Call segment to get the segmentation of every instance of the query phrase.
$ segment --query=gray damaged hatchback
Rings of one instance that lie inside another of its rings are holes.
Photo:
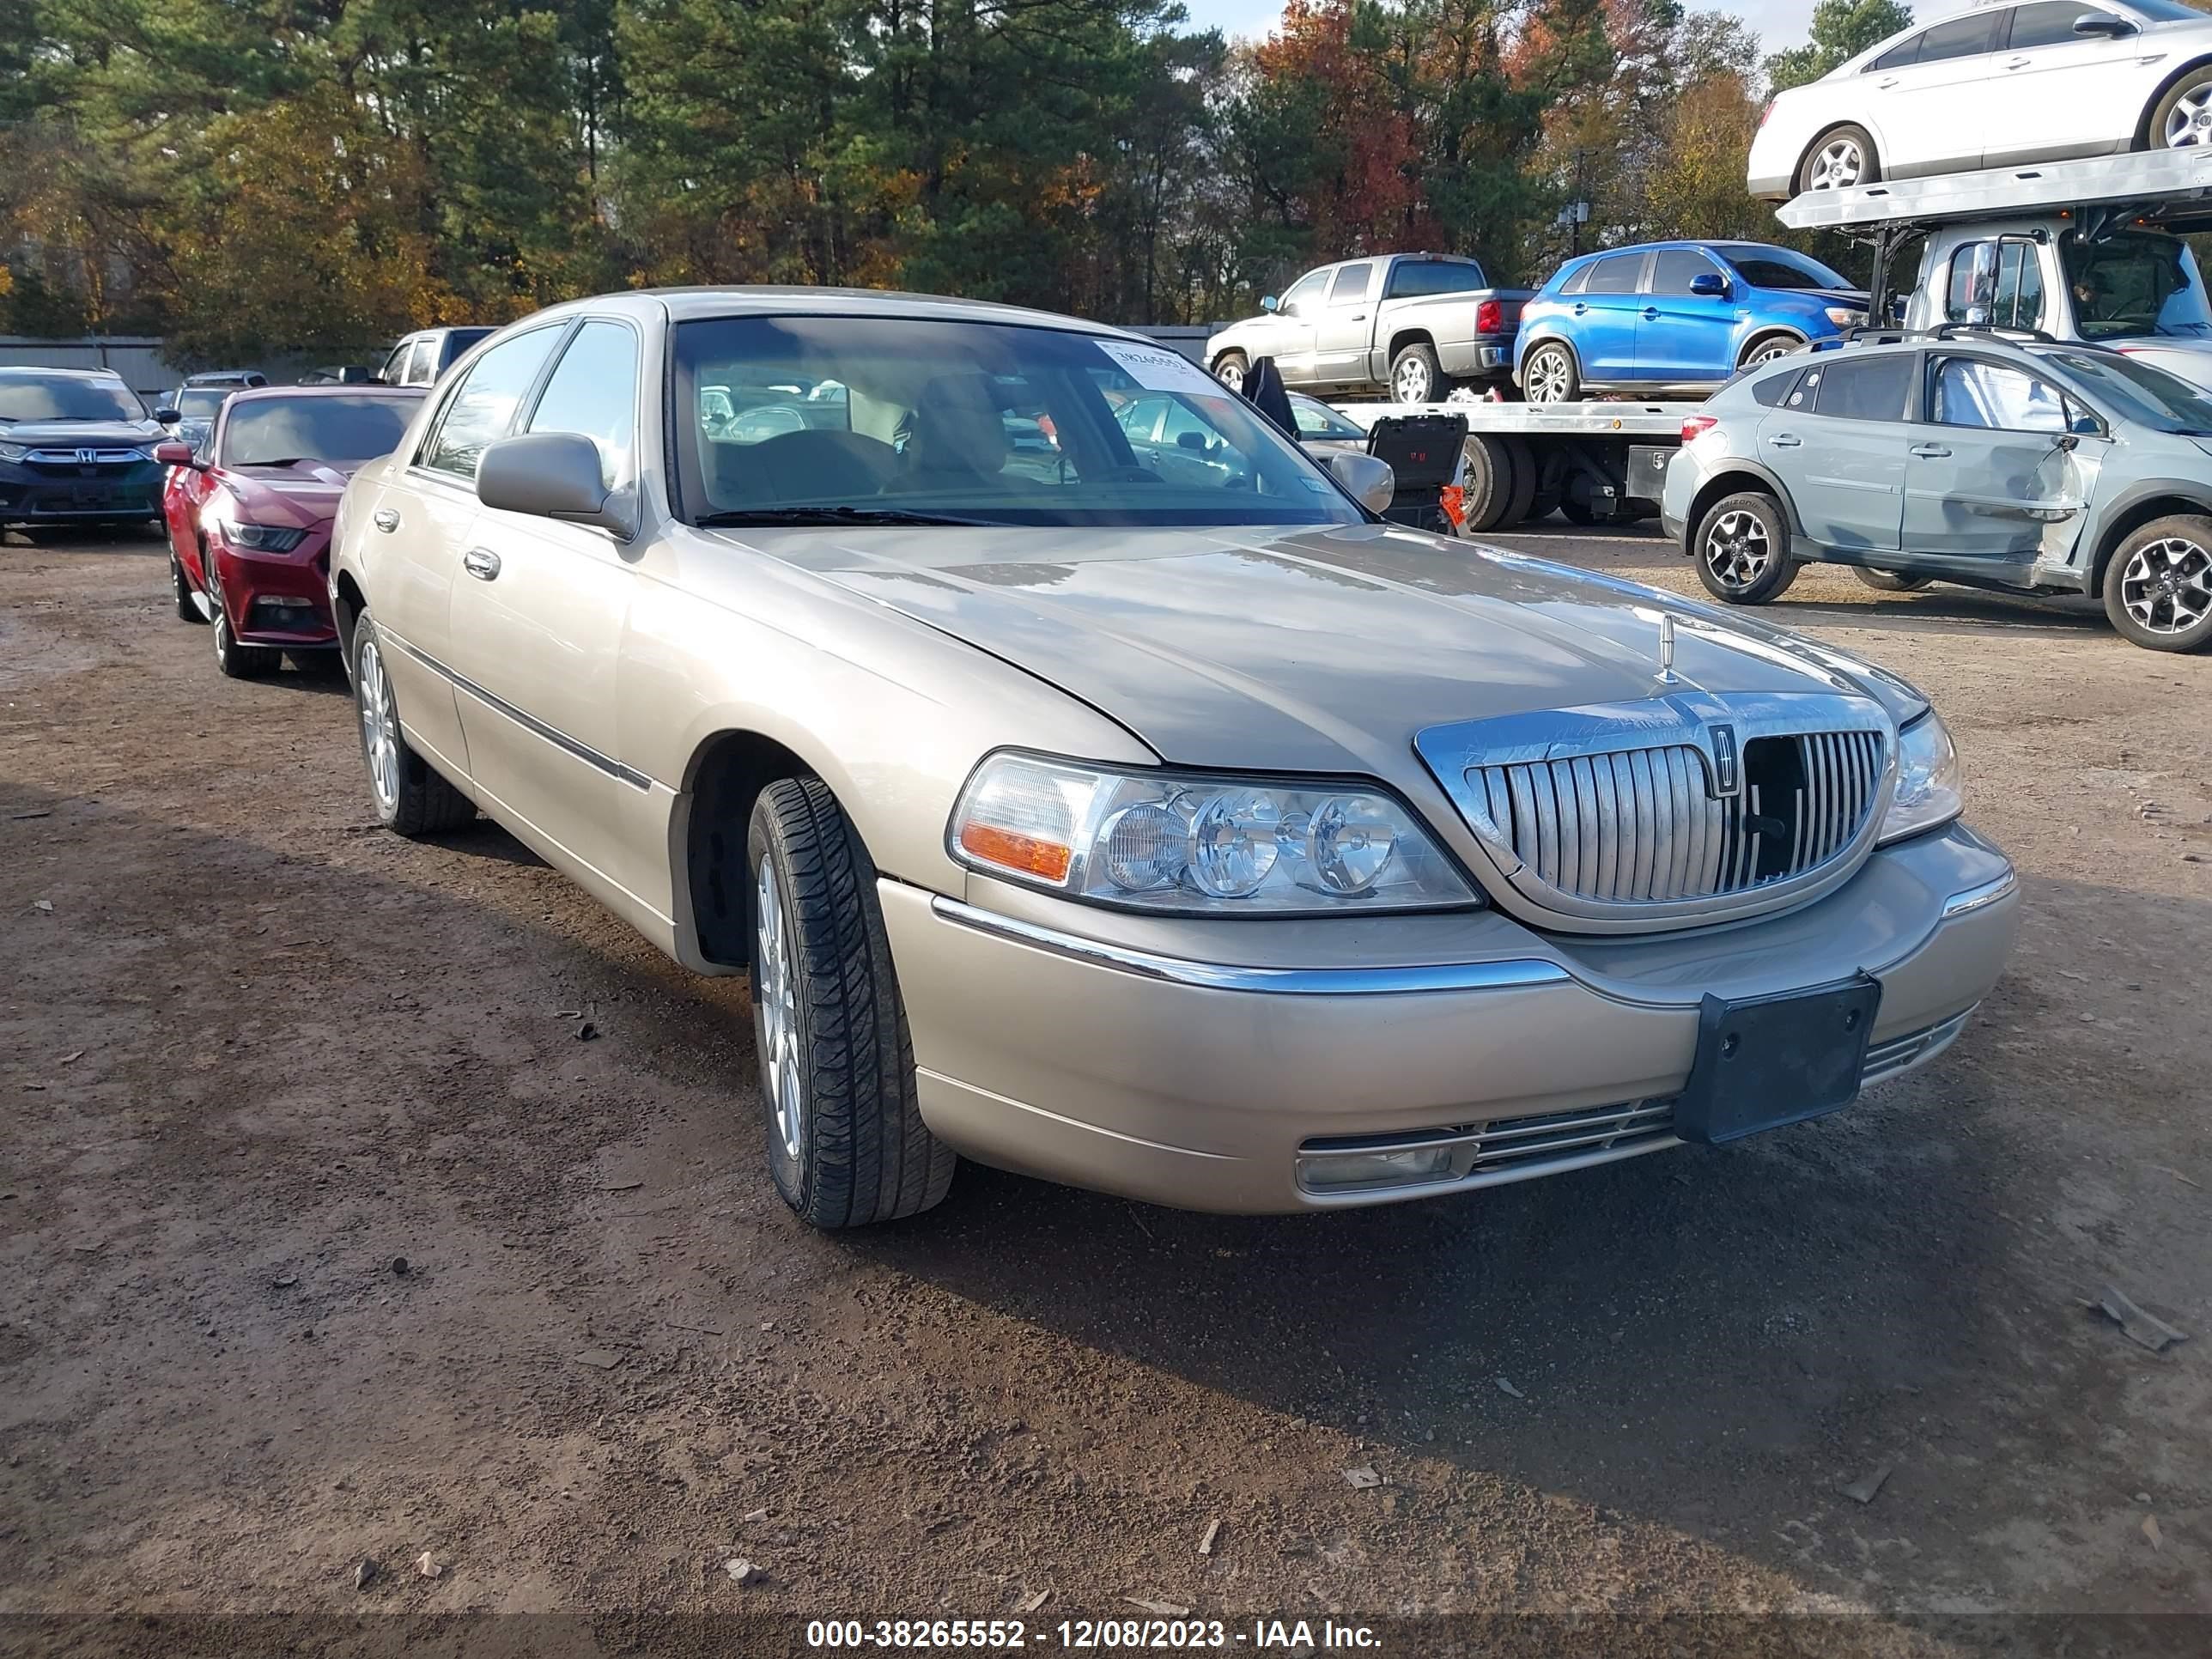
[[[1892,331],[1795,357],[1731,384],[1687,421],[1664,485],[1662,523],[1694,559],[1706,589],[1732,604],[1757,605],[1781,597],[1803,562],[1843,562],[1881,591],[1912,591],[1939,580],[2033,594],[2100,595],[2117,631],[2145,648],[2184,653],[2212,645],[2212,394],[2118,349],[2075,343],[2009,339],[1984,328],[1949,325],[1926,335]]]
[[[1150,1200],[1231,1212],[1326,1208],[1455,1192],[1760,1130],[1828,1112],[1950,1043],[2004,963],[2019,903],[2008,860],[1963,823],[1952,741],[1923,696],[1889,674],[1808,641],[1641,589],[1386,524],[1352,492],[1388,490],[1364,455],[1317,465],[1199,369],[1136,336],[1006,307],[884,294],[732,289],[624,295],[562,306],[509,326],[454,368],[394,453],[357,475],[341,508],[331,568],[376,811],[406,836],[456,827],[481,807],[691,969],[751,975],[769,1171],[794,1211],[824,1227],[909,1215],[944,1196],[958,1155]],[[1175,404],[1173,450],[1132,442],[1123,410],[1159,398]]]

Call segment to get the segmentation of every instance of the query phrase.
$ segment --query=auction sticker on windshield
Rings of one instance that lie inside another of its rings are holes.
[[[1097,344],[1144,389],[1218,398],[1225,395],[1224,388],[1208,374],[1171,349],[1103,338]]]

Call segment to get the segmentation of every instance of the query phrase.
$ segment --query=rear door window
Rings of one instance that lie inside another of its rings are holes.
[[[1338,270],[1331,289],[1330,301],[1332,304],[1340,306],[1364,301],[1372,273],[1372,264],[1362,263],[1343,266]]]
[[[1925,32],[1909,37],[1869,64],[1864,72],[1869,73],[1894,70],[1911,65],[1917,61]]]
[[[1914,354],[1906,352],[1837,361],[1826,365],[1819,378],[1814,409],[1818,415],[1835,418],[1876,421],[1901,421],[1905,416],[1917,359]]]
[[[1972,14],[1931,27],[1923,33],[1917,63],[1923,64],[1986,53],[1992,49],[1995,27],[2004,14],[1992,9]]]
[[[1593,294],[1623,295],[1638,293],[1645,257],[1642,252],[1607,256],[1595,262],[1592,268],[1585,291]]]

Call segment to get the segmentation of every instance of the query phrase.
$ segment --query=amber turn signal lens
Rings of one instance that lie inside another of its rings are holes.
[[[984,862],[1058,883],[1066,879],[1070,866],[1073,849],[1064,845],[1035,838],[991,824],[971,822],[962,825],[958,837],[962,848]]]

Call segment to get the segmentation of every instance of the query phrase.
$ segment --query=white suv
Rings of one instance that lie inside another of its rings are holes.
[[[1775,201],[1808,191],[1953,172],[2212,142],[2212,17],[2172,0],[2032,0],[2032,3],[1982,7],[1894,35],[1814,82],[1781,93],[1771,103],[1750,153],[1747,183],[1753,194]]]

